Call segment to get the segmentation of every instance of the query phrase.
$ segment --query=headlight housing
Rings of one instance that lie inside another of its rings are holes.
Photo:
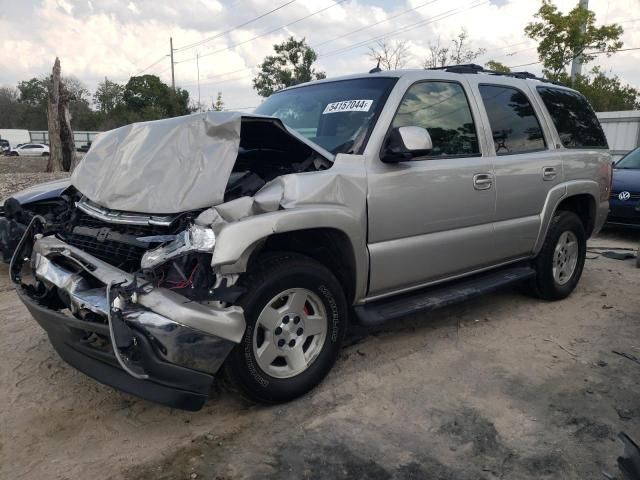
[[[215,234],[212,229],[198,225],[192,224],[189,228],[176,235],[172,241],[154,249],[146,251],[141,260],[141,267],[144,269],[151,269],[172,259],[192,252],[212,252],[215,245]]]

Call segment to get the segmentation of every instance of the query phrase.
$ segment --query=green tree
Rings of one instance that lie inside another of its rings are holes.
[[[18,101],[19,96],[19,92],[16,88],[10,87],[0,87],[0,128],[23,128],[20,123],[23,111],[25,106]]]
[[[253,81],[253,85],[260,96],[267,97],[276,91],[292,85],[326,77],[325,73],[314,69],[313,65],[317,58],[316,52],[307,45],[305,39],[297,40],[293,37],[289,37],[286,41],[273,46],[276,55],[267,56],[260,65],[260,71]]]
[[[628,85],[623,84],[618,76],[609,77],[604,74],[599,67],[595,67],[586,75],[578,75],[574,81],[566,74],[560,75],[560,81],[582,93],[589,101],[596,111],[611,111],[640,109],[640,91]]]
[[[28,80],[19,82],[17,86],[20,93],[19,99],[18,101],[27,105],[36,106],[46,105],[48,97],[47,82],[47,78],[35,78],[35,77]]]
[[[511,69],[507,66],[500,62],[493,60],[489,60],[485,65],[486,68],[490,70],[503,73],[507,73],[511,72]]]
[[[577,6],[565,15],[549,0],[543,0],[542,5],[535,16],[539,21],[529,23],[525,28],[525,34],[532,39],[539,41],[537,52],[544,67],[544,75],[556,81],[566,71],[566,67],[576,58],[581,56],[584,64],[596,58],[593,54],[598,52],[610,55],[622,47],[623,43],[619,39],[624,30],[617,24],[604,25],[599,27],[595,26],[595,15],[593,11]]]
[[[224,108],[224,103],[222,99],[222,95],[220,91],[219,93],[218,91],[216,99],[212,104],[212,110],[215,111],[222,111]]]
[[[97,106],[98,110],[104,114],[108,114],[123,105],[123,100],[124,86],[118,83],[109,80],[105,78],[104,82],[99,83],[93,97],[95,106]]]
[[[189,107],[189,92],[178,87],[175,92],[155,75],[132,76],[124,88],[122,99],[128,111],[128,117],[130,121],[137,121],[152,120],[188,114],[192,111]]]

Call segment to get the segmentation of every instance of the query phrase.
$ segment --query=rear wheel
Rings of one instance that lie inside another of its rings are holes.
[[[252,400],[268,403],[284,402],[295,398],[309,391],[323,379],[335,363],[347,326],[347,305],[341,285],[330,271],[320,263],[301,255],[284,253],[270,255],[260,260],[252,271],[241,278],[239,282],[248,291],[238,302],[244,309],[247,326],[242,342],[232,351],[225,365],[226,373],[232,384]]]
[[[536,294],[543,299],[552,300],[563,299],[570,295],[575,288],[582,274],[586,255],[586,236],[582,222],[575,213],[567,211],[558,211],[552,220],[544,244],[534,264],[537,273],[534,286]]]

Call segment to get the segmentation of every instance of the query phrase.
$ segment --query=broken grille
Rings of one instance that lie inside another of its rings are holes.
[[[154,248],[155,244],[146,244],[137,240],[138,237],[169,234],[174,232],[172,227],[168,227],[148,225],[131,225],[106,222],[92,217],[77,210],[77,218],[71,231],[59,235],[64,241],[110,264],[130,273],[139,269],[141,258],[150,246]]]

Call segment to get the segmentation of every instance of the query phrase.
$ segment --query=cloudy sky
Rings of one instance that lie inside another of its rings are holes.
[[[103,77],[124,83],[134,74],[151,72],[170,84],[169,36],[174,41],[176,85],[188,89],[193,100],[198,99],[196,54],[199,58],[202,103],[210,104],[217,92],[221,92],[227,108],[248,110],[261,102],[250,84],[256,65],[272,51],[272,46],[289,36],[304,37],[319,54],[318,67],[330,76],[366,71],[374,66],[367,56],[368,46],[383,38],[389,41],[407,40],[411,54],[406,67],[420,67],[426,55],[428,42],[448,43],[464,26],[468,32],[474,48],[484,47],[488,52],[476,61],[482,63],[494,59],[513,67],[538,61],[534,43],[523,36],[523,29],[540,5],[540,0],[134,0],[0,0],[0,85],[14,85],[20,80],[49,73],[56,55],[61,58],[63,74],[76,76],[92,90]],[[618,22],[623,26],[625,47],[640,47],[640,0],[589,0],[589,7],[596,12],[598,23]],[[619,53],[611,58],[602,56],[595,62],[635,86],[640,88],[640,50]],[[578,0],[555,0],[562,10],[569,10]],[[532,64],[518,68],[539,74],[540,64]]]

